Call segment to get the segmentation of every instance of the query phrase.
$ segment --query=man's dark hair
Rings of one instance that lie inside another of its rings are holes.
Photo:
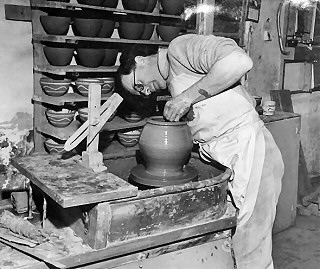
[[[125,114],[134,111],[141,115],[146,117],[152,115],[155,110],[156,104],[156,98],[153,94],[149,96],[137,95],[132,94],[123,87],[121,80],[121,76],[131,74],[132,70],[136,68],[135,57],[138,56],[142,56],[144,57],[152,55],[157,54],[158,48],[157,46],[150,45],[134,44],[136,45],[131,45],[124,48],[120,56],[120,65],[118,68],[115,78],[115,92],[119,93],[123,98],[124,100],[120,106],[119,109],[120,114]]]

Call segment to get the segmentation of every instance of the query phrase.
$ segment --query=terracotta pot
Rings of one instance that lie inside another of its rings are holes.
[[[141,36],[144,30],[144,24],[142,23],[123,22],[122,22],[120,22],[119,30],[119,34],[120,38],[129,39],[133,39],[135,40],[140,39]]]
[[[101,79],[89,78],[78,78],[75,82],[75,83],[77,90],[80,94],[84,96],[88,96],[89,94],[89,85],[93,83],[98,84],[100,84],[102,88],[103,82]]]
[[[59,128],[63,128],[68,126],[73,120],[75,115],[75,111],[64,109],[60,111],[56,111],[51,109],[47,109],[45,113],[49,123],[54,126]]]
[[[57,142],[51,139],[49,139],[44,142],[46,147],[50,154],[63,154],[65,152],[64,148],[64,144],[57,143]]]
[[[80,4],[88,5],[99,6],[102,4],[102,0],[78,0],[76,1]]]
[[[154,29],[154,25],[150,24],[148,24],[146,23],[144,27],[144,30],[140,38],[140,39],[145,40],[149,40],[152,36]]]
[[[104,7],[115,8],[117,7],[118,3],[119,0],[103,0],[102,2],[102,6]]]
[[[41,78],[40,79],[40,84],[42,89],[46,94],[50,96],[54,96],[59,97],[57,96],[62,96],[68,92],[71,81],[70,79],[55,80],[50,78],[43,77]]]
[[[68,33],[70,22],[71,24],[71,18],[69,17],[48,16],[40,16],[40,21],[44,29],[47,34],[58,35],[65,35]]]
[[[101,65],[104,66],[111,66],[115,65],[118,53],[118,49],[115,49],[112,48],[108,49],[104,49],[104,58]]]
[[[98,34],[98,37],[106,38],[110,38],[111,37],[115,27],[115,21],[113,20],[103,20],[102,22],[102,26]]]
[[[157,34],[160,36],[163,41],[169,42],[173,40],[173,39],[179,35],[181,28],[180,26],[173,26],[161,25],[157,25],[156,30]]]
[[[123,8],[128,10],[143,11],[147,8],[149,0],[122,0]]]
[[[152,12],[154,9],[157,3],[157,0],[149,0],[148,3],[147,7],[145,9],[146,12]]]
[[[75,57],[77,64],[87,67],[93,68],[101,66],[102,62],[104,58],[104,49],[92,48],[77,48],[76,51],[77,53]]]
[[[72,29],[74,33],[76,36],[93,37],[97,37],[102,27],[102,20],[100,19],[86,18],[74,18],[73,20]]]
[[[47,60],[51,65],[58,66],[65,66],[70,64],[71,63],[74,52],[74,48],[58,46],[44,46],[43,48],[45,56]]]
[[[174,15],[179,15],[183,12],[184,4],[185,0],[160,0],[163,11],[165,14]]]
[[[121,131],[117,134],[119,141],[123,146],[128,147],[132,147],[139,143],[139,139],[141,132],[140,130],[133,130],[131,131],[127,131],[121,132]]]
[[[162,116],[155,116],[149,118],[141,134],[139,145],[141,153],[146,163],[146,171],[152,174],[159,175],[163,175],[168,174],[172,175],[181,172],[189,157],[193,146],[193,144],[190,130],[186,122],[165,122]]]

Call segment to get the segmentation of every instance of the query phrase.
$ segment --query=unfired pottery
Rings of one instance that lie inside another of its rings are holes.
[[[185,0],[160,0],[163,11],[165,14],[174,15],[179,15],[183,12],[184,4]]]
[[[43,47],[44,53],[46,58],[49,63],[50,64],[54,66],[66,66],[70,64],[71,63],[74,52],[74,48],[69,47],[65,47],[57,45],[51,46],[52,45],[48,45]]]
[[[138,38],[139,40],[144,30],[144,23],[137,23],[121,21],[119,24],[119,30],[118,28],[120,38],[137,40]]]
[[[131,179],[140,184],[151,186],[161,186],[185,183],[197,178],[197,171],[191,167],[185,166],[187,164],[193,145],[191,134],[190,130],[186,122],[168,122],[164,120],[162,116],[154,116],[149,118],[141,134],[139,142],[139,146],[141,154],[145,162],[145,166],[141,164],[134,167],[131,171]]]
[[[40,16],[40,21],[42,26],[47,34],[56,35],[65,35],[68,33],[70,22],[71,24],[71,18],[69,17],[49,16]]]
[[[160,36],[163,41],[169,42],[173,40],[173,39],[179,35],[181,28],[180,26],[176,26],[162,25],[157,25],[156,30],[157,34]]]

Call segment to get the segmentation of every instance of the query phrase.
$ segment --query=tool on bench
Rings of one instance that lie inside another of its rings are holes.
[[[88,120],[65,142],[64,148],[66,151],[70,151],[78,145],[83,139],[87,137],[87,150],[82,153],[82,164],[87,167],[93,169],[96,173],[107,169],[103,164],[103,158],[102,153],[98,151],[99,132],[104,125],[120,104],[123,99],[119,94],[115,93],[100,107],[101,99],[101,86],[97,84],[90,84],[89,87],[88,116]]]
[[[36,251],[25,246],[22,246],[18,244],[11,242],[8,241],[1,238],[0,237],[0,242],[13,248],[36,259],[44,262],[56,268],[58,268],[62,269],[67,267],[66,265],[48,258],[41,254],[36,252]]]

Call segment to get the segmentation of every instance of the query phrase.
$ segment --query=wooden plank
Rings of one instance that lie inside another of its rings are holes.
[[[130,184],[113,174],[105,172],[95,173],[79,164],[77,161],[71,159],[63,160],[58,156],[43,154],[36,154],[31,156],[17,158],[13,161],[13,165],[23,174],[29,178],[34,184],[61,206],[65,208],[75,206],[101,202],[128,197],[136,196],[138,192],[138,188]]]
[[[204,35],[210,35],[213,33],[214,17],[214,11],[210,12],[201,12],[198,14],[197,15],[197,23],[196,21],[197,34]],[[208,6],[207,8],[211,7],[214,8],[215,6],[215,0],[197,0],[197,5],[204,5]]]
[[[110,202],[111,217],[110,232],[109,239],[110,243],[128,240],[138,237],[164,232],[168,230],[191,226],[199,223],[203,223],[211,220],[220,218],[226,212],[227,181],[208,187],[174,193],[142,199],[132,199],[129,201]]]
[[[54,97],[46,95],[38,96],[39,95],[34,95],[32,99],[37,102],[41,102],[54,105],[61,106],[65,104],[65,103],[80,102],[86,102],[88,101],[88,97],[80,95],[81,94],[75,93],[66,93],[66,94],[62,96]],[[110,94],[103,94],[101,100],[108,100],[112,93]]]
[[[63,269],[67,266],[62,263],[49,258],[41,254],[36,252],[36,251],[29,247],[17,244],[16,243],[7,241],[0,238],[0,242],[13,248],[21,252],[46,263],[54,267],[55,268],[59,268]]]
[[[31,10],[30,6],[19,5],[5,4],[5,17],[7,20],[22,21],[31,22]]]
[[[33,42],[36,43],[43,41],[52,42],[64,43],[73,44],[77,44],[80,42],[84,43],[87,42],[96,43],[94,44],[102,43],[106,43],[127,44],[141,44],[150,45],[167,46],[171,42],[167,42],[159,40],[135,40],[131,39],[111,38],[89,37],[75,36],[71,36],[43,35],[33,35]]]
[[[73,121],[70,125],[64,128],[57,128],[47,122],[42,124],[41,126],[36,126],[37,131],[48,135],[53,136],[63,141],[67,140],[79,127],[81,123],[77,121]],[[115,117],[112,121],[108,122],[102,127],[101,131],[110,131],[108,132],[114,131],[133,128],[143,127],[146,123],[146,119],[144,119],[138,122],[134,123],[130,123],[123,119],[118,116],[115,116]]]
[[[32,8],[33,7],[53,8],[56,9],[75,10],[90,9],[100,11],[112,12],[119,15],[124,15],[128,14],[141,15],[149,16],[161,19],[165,19],[176,20],[180,21],[182,17],[175,15],[162,14],[146,12],[129,10],[120,9],[104,7],[100,6],[86,5],[74,3],[68,3],[60,2],[37,0],[30,0]]]
[[[167,254],[175,254],[179,256],[184,253],[183,250],[192,250],[198,246],[202,246],[205,244],[209,244],[217,250],[226,251],[215,244],[223,242],[230,239],[230,230],[225,230],[222,232],[214,233],[210,233],[194,238],[189,239],[152,248],[138,251],[132,254],[122,255],[116,256],[112,258],[91,263],[80,267],[86,269],[94,269],[117,268],[121,265],[125,265],[136,261],[139,262],[146,259],[147,260],[154,261],[154,258],[161,257]],[[33,264],[22,268],[27,269],[48,269],[47,265],[38,263],[37,264],[33,263]],[[180,268],[178,262],[174,268]],[[138,263],[134,268],[138,268],[139,267]],[[203,254],[202,252],[199,253]]]
[[[68,73],[114,73],[118,70],[118,66],[102,66],[95,68],[90,68],[78,65],[59,66],[55,66],[47,65],[43,64],[38,64],[34,65],[34,69],[35,73],[38,72],[42,72],[54,74],[59,75],[65,75]]]
[[[64,264],[69,268],[74,268],[78,267],[85,268],[107,268],[98,266],[100,261],[107,261],[114,258],[132,254],[143,250],[145,251],[157,247],[175,243],[211,233],[226,231],[235,227],[236,225],[236,209],[228,202],[227,211],[221,218],[203,223],[177,229],[174,229],[160,233],[148,236],[140,237],[134,239],[112,244],[104,248],[83,254],[72,255],[58,260],[60,262]],[[44,264],[40,264],[37,266],[33,265],[32,269],[37,269],[48,268]]]

